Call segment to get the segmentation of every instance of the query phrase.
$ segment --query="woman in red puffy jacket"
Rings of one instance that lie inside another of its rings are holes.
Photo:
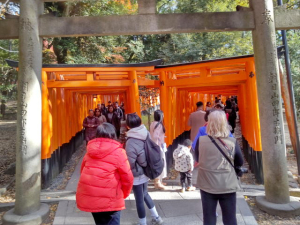
[[[97,225],[116,225],[120,224],[120,218],[121,210],[125,209],[125,203],[124,199],[129,196],[133,183],[133,177],[126,153],[121,144],[115,140],[116,136],[115,128],[110,123],[104,123],[97,128],[96,139],[89,141],[87,148],[87,152],[83,159],[81,170],[81,174],[78,185],[76,196],[77,207],[82,211],[91,212]]]

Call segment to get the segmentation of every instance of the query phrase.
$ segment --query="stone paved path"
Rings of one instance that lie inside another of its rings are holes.
[[[175,181],[166,181],[168,184],[168,191],[154,191],[153,183],[149,183],[149,192],[154,201],[159,214],[163,219],[166,225],[192,225],[196,224],[200,225],[203,224],[202,219],[202,209],[199,190],[183,193],[177,192],[180,188],[179,183],[179,179]],[[95,224],[90,213],[80,211],[76,206],[75,195],[73,200],[61,201],[60,200],[53,225],[61,225],[65,224],[74,225],[93,225]],[[253,215],[244,199],[242,193],[238,193],[237,204],[237,217],[239,225],[258,225]],[[121,225],[137,224],[138,220],[133,193],[130,195],[126,201],[126,210],[122,211],[121,218]],[[66,188],[66,191],[76,191],[77,184],[79,176],[81,162],[80,160]],[[219,207],[218,207],[217,211],[219,215],[217,224],[222,224],[222,214]],[[147,211],[148,223],[150,225],[150,213]],[[193,176],[194,184],[196,177],[196,170]]]

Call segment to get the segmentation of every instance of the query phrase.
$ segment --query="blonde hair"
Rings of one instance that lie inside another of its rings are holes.
[[[216,110],[216,111],[211,112],[208,117],[208,123],[206,131],[208,135],[209,135],[216,138],[228,137],[230,133],[228,124],[225,112],[220,110]]]

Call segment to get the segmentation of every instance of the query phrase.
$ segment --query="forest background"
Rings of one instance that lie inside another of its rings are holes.
[[[51,38],[43,39],[43,63],[50,64],[87,64],[110,63],[133,63],[144,62],[162,58],[165,64],[181,63],[229,57],[253,54],[252,36],[251,32],[219,32],[217,33],[197,33],[175,34],[143,35],[119,36],[84,37],[73,37]],[[136,14],[138,6],[136,0],[84,0],[79,2],[67,2],[45,3],[45,13],[51,13],[57,16],[98,16],[113,15]],[[167,13],[183,13],[236,11],[236,5],[249,7],[248,0],[157,0],[157,12],[162,14]],[[18,40],[0,40],[0,99],[7,100],[16,99],[17,74],[16,70],[9,67],[5,60],[7,59],[18,60]],[[291,67],[297,110],[300,111],[300,30],[288,30],[287,35],[288,43],[290,50]],[[0,19],[5,19],[8,14],[15,15],[19,13],[19,7],[17,3],[7,1],[7,4],[0,3]],[[287,8],[300,8],[300,0],[283,0]],[[281,32],[277,31],[277,46],[282,45],[281,36]],[[277,6],[277,1],[274,0],[274,6]]]

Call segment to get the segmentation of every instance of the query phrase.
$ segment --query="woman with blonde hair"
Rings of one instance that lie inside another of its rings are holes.
[[[224,111],[217,110],[212,112],[211,112],[208,118],[207,131],[208,136],[201,136],[199,140],[199,165],[197,183],[199,188],[200,188],[203,212],[203,217],[204,225],[213,225],[217,223],[216,213],[217,203],[219,202],[222,211],[223,225],[237,225],[236,214],[236,193],[239,189],[238,179],[234,167],[239,169],[243,164],[243,159],[240,147],[235,138],[229,136],[230,133],[227,120]]]

